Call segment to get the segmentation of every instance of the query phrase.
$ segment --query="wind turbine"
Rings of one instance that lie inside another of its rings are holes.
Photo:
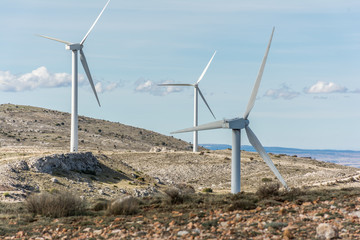
[[[201,97],[211,113],[215,120],[216,118],[204,97],[198,85],[204,76],[214,57],[216,53],[216,51],[215,51],[202,73],[198,79],[194,84],[158,84],[158,86],[190,86],[194,87],[194,127],[198,126],[198,95],[199,93]],[[197,152],[198,150],[198,131],[194,129],[193,134],[193,152]]]
[[[241,151],[240,136],[240,131],[245,128],[249,141],[273,172],[286,189],[289,189],[285,181],[266,152],[262,145],[252,130],[250,129],[248,117],[254,105],[266,62],[271,43],[275,28],[273,28],[269,43],[258,74],[256,81],[243,118],[226,119],[205,124],[195,127],[180,130],[171,133],[181,133],[186,132],[206,130],[217,129],[221,128],[232,129],[232,156],[231,189],[231,193],[236,193],[240,192],[240,178],[241,172],[240,155]]]
[[[80,60],[82,64],[99,106],[101,106],[97,94],[92,77],[91,76],[90,72],[83,50],[84,43],[90,33],[93,29],[99,19],[106,8],[110,1],[108,1],[92,25],[80,43],[73,43],[55,38],[42,35],[38,35],[41,37],[56,41],[62,43],[66,44],[65,49],[72,51],[72,90],[71,113],[71,135],[70,152],[78,152],[78,50],[80,53]]]

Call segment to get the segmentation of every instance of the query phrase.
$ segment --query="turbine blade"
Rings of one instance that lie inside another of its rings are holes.
[[[215,120],[216,118],[208,104],[203,95],[199,87],[198,90],[200,94],[201,97],[206,105],[210,111],[214,118]]]
[[[99,105],[99,107],[100,105],[101,107],[100,102],[98,98],[97,93],[95,88],[94,83],[92,79],[88,65],[83,51],[84,50],[80,49],[80,59],[86,74],[90,84],[94,93],[96,98]]]
[[[205,74],[213,59],[216,53],[216,51],[215,51],[210,60],[203,71],[196,83],[197,84],[201,81]]]
[[[90,33],[94,27],[101,16],[108,5],[110,1],[111,0],[108,0],[108,1],[100,13],[96,19],[93,24],[88,31],[81,42],[80,41],[80,45],[84,45],[83,44]]]
[[[37,34],[37,36],[52,40],[63,43],[67,45],[73,44],[70,42],[66,41],[51,37],[45,36],[46,35],[41,35]]]
[[[223,120],[219,121],[217,121],[205,124],[200,125],[196,127],[193,127],[180,130],[172,132],[170,133],[172,134],[188,132],[198,131],[207,130],[215,129],[224,128],[225,121]]]
[[[256,80],[255,83],[251,96],[248,103],[247,108],[244,115],[244,118],[247,119],[255,103],[256,98],[260,84],[261,80],[264,70],[266,62],[271,44],[275,28],[274,26],[267,48],[267,49],[265,54]]]
[[[159,86],[195,86],[192,84],[174,84],[170,83],[172,84],[156,84]]]
[[[245,128],[249,141],[251,144],[256,150],[260,155],[276,176],[282,184],[288,191],[289,189],[285,181],[266,152],[262,145],[252,130],[247,126]]]

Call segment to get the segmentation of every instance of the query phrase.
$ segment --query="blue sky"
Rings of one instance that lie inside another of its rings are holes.
[[[360,150],[360,57],[360,1],[317,1],[266,1],[210,0],[190,1],[186,0],[148,1],[142,0],[124,1],[112,0],[103,15],[86,41],[84,49],[91,72],[96,83],[102,108],[98,106],[80,64],[79,114],[122,123],[155,131],[168,135],[172,131],[192,126],[193,116],[193,88],[160,88],[155,85],[162,82],[184,83],[195,83],[215,50],[217,53],[200,86],[217,119],[243,116],[273,25],[276,28],[257,101],[250,117],[251,128],[265,146],[274,146],[319,149],[341,149]],[[79,43],[105,4],[105,0],[72,1],[18,0],[3,0],[0,4],[0,25],[2,32],[0,39],[0,103],[10,103],[37,106],[70,112],[70,93],[71,54],[62,44],[35,36],[41,34]],[[222,130],[200,132],[199,143],[231,143],[231,130]],[[214,120],[203,102],[199,100],[199,124]],[[192,133],[174,136],[192,142]],[[244,132],[241,143],[248,144]]]

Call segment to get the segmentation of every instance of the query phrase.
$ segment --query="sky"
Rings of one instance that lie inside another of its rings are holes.
[[[147,129],[168,135],[173,131],[193,126],[193,87],[157,87],[161,83],[195,83],[213,54],[218,51],[199,86],[218,120],[243,116],[273,27],[275,31],[270,51],[255,105],[249,117],[251,127],[264,146],[273,146],[312,149],[327,149],[360,150],[360,2],[355,0],[320,0],[316,1],[254,0],[196,0],[134,0],[128,1],[112,0],[85,42],[84,50],[101,103],[99,107],[79,61],[79,115],[108,120]],[[71,1],[19,0],[2,0],[0,4],[0,104],[9,103],[42,107],[61,111],[70,112],[71,92],[71,52],[65,49],[64,44],[39,37],[35,34],[46,35],[75,43],[80,42],[106,3],[106,0]],[[231,131],[227,129],[199,132],[199,143],[231,144]],[[215,121],[205,104],[199,98],[199,124]],[[192,142],[192,132],[173,135],[188,142]],[[243,130],[242,144],[249,144]]]

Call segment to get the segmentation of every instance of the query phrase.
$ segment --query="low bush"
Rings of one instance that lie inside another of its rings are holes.
[[[169,197],[168,202],[172,204],[180,204],[184,202],[184,195],[182,194],[180,189],[176,188],[170,188],[165,190],[165,194]]]
[[[258,189],[256,193],[260,198],[266,198],[276,196],[280,195],[279,194],[279,190],[280,186],[279,183],[266,183],[262,185],[258,188]]]
[[[201,191],[207,193],[211,193],[214,191],[210,188],[205,188]]]
[[[26,207],[31,214],[37,215],[37,214],[49,217],[54,217],[54,218],[71,216],[75,215],[79,215],[85,211],[85,203],[83,200],[69,192],[63,192],[61,193],[57,192],[52,194],[47,192],[43,192],[38,194],[34,194],[28,197],[25,202]]]
[[[261,179],[263,180],[260,181],[265,182],[272,182],[273,181],[272,178],[265,178],[267,177]]]
[[[183,183],[179,183],[181,184],[177,184],[175,187],[179,190],[182,195],[187,195],[196,193],[195,192],[195,188],[193,186]]]
[[[108,215],[131,215],[137,213],[139,209],[139,200],[131,196],[125,196],[118,199],[114,200],[108,205],[107,212]]]
[[[254,201],[252,201],[245,199],[241,199],[233,202],[228,209],[229,211],[240,210],[248,210],[255,209],[257,206]]]

